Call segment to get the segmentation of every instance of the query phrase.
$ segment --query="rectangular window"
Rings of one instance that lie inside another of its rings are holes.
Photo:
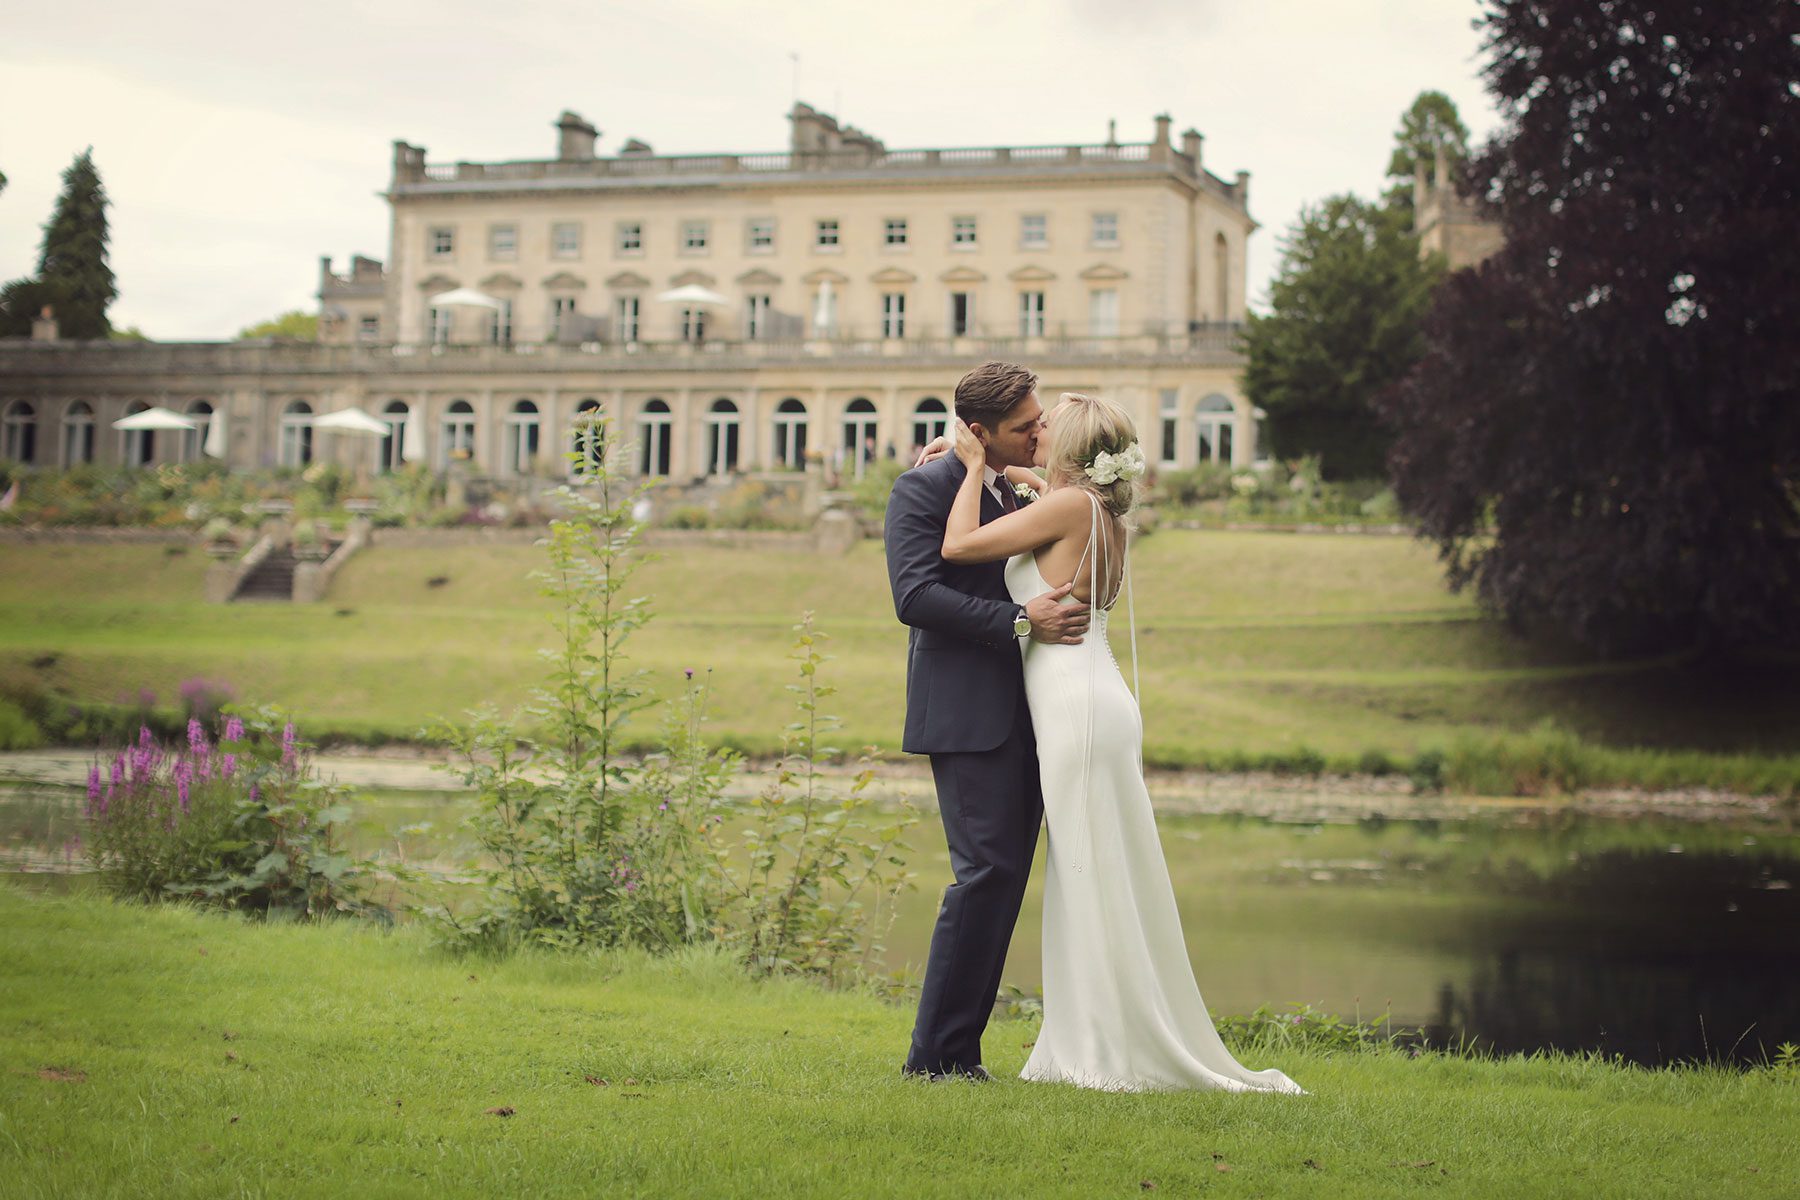
[[[428,234],[429,255],[435,259],[453,258],[455,249],[455,232],[453,227],[433,227]]]
[[[1090,335],[1098,337],[1117,337],[1119,330],[1118,293],[1116,289],[1095,289],[1090,294]]]
[[[1043,214],[1026,214],[1021,217],[1020,245],[1024,247],[1043,247],[1048,245],[1047,226],[1047,216]]]
[[[642,226],[640,222],[622,222],[617,227],[617,252],[622,255],[634,255],[641,254],[643,250],[642,233]]]
[[[905,310],[905,293],[883,293],[882,298],[882,337],[890,339],[904,338]]]
[[[769,336],[770,329],[769,325],[771,297],[765,294],[755,294],[746,296],[746,308],[745,337],[750,340],[755,340]]]
[[[1115,247],[1119,244],[1118,217],[1116,212],[1097,212],[1092,214],[1092,230],[1091,237],[1092,245],[1096,247]]]
[[[682,308],[680,312],[682,340],[697,343],[704,340],[706,329],[706,310],[699,308]]]
[[[1161,389],[1160,398],[1161,435],[1160,458],[1162,465],[1173,466],[1177,461],[1177,429],[1178,391],[1174,389]]]
[[[958,216],[952,218],[952,246],[973,247],[977,245],[977,219],[973,216]]]
[[[1020,292],[1020,337],[1040,337],[1044,336],[1045,320],[1045,292]]]
[[[496,344],[510,344],[513,336],[513,302],[509,299],[499,301],[501,307],[491,311],[490,341]]]
[[[770,253],[774,250],[775,222],[774,218],[751,218],[747,224],[746,246],[749,253]]]
[[[573,297],[554,297],[551,304],[550,325],[550,338],[555,341],[560,337],[566,321],[577,313],[577,300]]]
[[[359,339],[366,342],[372,342],[378,340],[379,336],[380,320],[379,316],[364,316],[360,318],[359,331]]]
[[[581,235],[582,227],[578,222],[552,224],[552,254],[554,258],[568,260],[579,259],[581,255]]]
[[[682,227],[682,250],[686,253],[703,253],[707,250],[708,238],[708,223],[704,221],[686,221]]]
[[[509,224],[497,224],[489,227],[489,237],[488,252],[491,261],[511,261],[517,258],[517,226]]]
[[[974,333],[974,294],[969,292],[952,292],[950,298],[949,325],[951,336],[968,336]]]
[[[427,328],[429,340],[435,344],[443,344],[448,342],[451,330],[451,320],[454,310],[448,307],[442,308],[433,307],[428,309],[427,318]]]
[[[835,249],[839,247],[839,221],[835,219],[821,219],[816,222],[815,245],[816,249]]]
[[[636,343],[639,339],[640,298],[634,295],[620,296],[616,304],[618,335],[619,340],[626,343]]]
[[[884,246],[907,246],[908,238],[908,221],[903,218],[889,218],[884,220]]]

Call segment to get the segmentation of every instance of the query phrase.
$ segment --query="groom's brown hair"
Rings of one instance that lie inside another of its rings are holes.
[[[984,429],[994,430],[1007,413],[1029,396],[1038,383],[1038,376],[1020,365],[992,360],[967,373],[959,382],[955,390],[955,413],[970,426],[980,422]]]

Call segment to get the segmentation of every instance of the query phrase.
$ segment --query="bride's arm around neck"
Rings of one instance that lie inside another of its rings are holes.
[[[1079,488],[1062,488],[1043,493],[1036,502],[981,526],[979,516],[981,474],[969,471],[949,514],[941,554],[948,561],[967,564],[1004,560],[1024,551],[1033,550],[1088,529],[1090,518],[1089,505]]]

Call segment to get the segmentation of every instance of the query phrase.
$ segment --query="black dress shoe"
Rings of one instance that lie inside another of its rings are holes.
[[[959,1079],[984,1083],[993,1081],[991,1075],[984,1066],[978,1064],[972,1067],[956,1067],[943,1071],[929,1071],[908,1066],[902,1069],[902,1077],[915,1078],[923,1078],[932,1083],[938,1083]]]

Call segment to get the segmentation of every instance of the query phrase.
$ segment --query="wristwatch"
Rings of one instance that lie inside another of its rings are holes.
[[[1024,608],[1020,608],[1013,624],[1013,633],[1016,638],[1024,638],[1029,636],[1031,632],[1031,623]]]

